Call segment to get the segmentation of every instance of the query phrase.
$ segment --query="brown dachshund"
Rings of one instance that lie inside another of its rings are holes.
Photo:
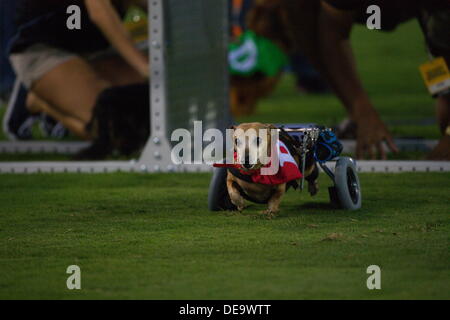
[[[253,123],[246,123],[233,128],[234,130],[233,139],[235,154],[235,160],[242,165],[240,170],[244,175],[236,175],[232,170],[228,169],[227,180],[227,189],[232,202],[240,212],[245,208],[245,199],[255,202],[267,204],[268,208],[263,212],[268,218],[272,218],[278,213],[281,200],[287,189],[287,183],[275,184],[272,185],[252,182],[245,178],[245,171],[254,172],[261,169],[264,165],[259,157],[254,161],[249,161],[250,148],[254,147],[258,149],[259,154],[271,156],[272,137],[270,129],[278,129],[271,124]],[[306,170],[302,174],[308,182],[308,189],[311,195],[315,195],[318,191],[318,185],[317,181],[318,175],[318,168],[311,154],[306,160],[305,166]],[[245,134],[254,129],[257,134],[261,129],[266,129],[267,136]],[[292,155],[298,168],[302,167],[298,156]]]

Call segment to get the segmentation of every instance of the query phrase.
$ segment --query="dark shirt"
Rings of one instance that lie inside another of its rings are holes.
[[[79,54],[93,52],[107,48],[109,44],[107,40],[95,24],[91,21],[83,0],[17,0],[18,9],[16,15],[15,21],[18,26],[19,30],[15,37],[12,39],[10,53],[16,53],[21,52],[35,44],[40,43]],[[81,30],[69,30],[67,27],[67,19],[71,16],[66,12],[69,5],[78,5],[81,10]],[[120,15],[124,15],[124,11],[118,3],[118,0],[113,2]]]
[[[82,0],[22,0],[16,0],[17,4],[16,3],[17,9],[15,19],[16,25],[21,25],[25,24],[38,17],[54,12],[61,11],[62,8],[66,8],[72,4],[80,6],[80,7],[84,5],[84,1]]]

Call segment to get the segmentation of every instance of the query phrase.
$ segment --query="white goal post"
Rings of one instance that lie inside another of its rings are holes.
[[[60,162],[0,162],[0,172],[19,173],[44,172],[101,172],[124,171],[161,172],[210,171],[211,167],[204,165],[184,165],[176,166],[172,164],[170,153],[172,148],[170,141],[171,133],[175,128],[184,128],[192,131],[194,121],[202,121],[205,130],[209,128],[225,129],[231,122],[228,94],[228,72],[227,57],[229,36],[228,27],[228,0],[148,0],[149,16],[148,32],[149,36],[150,86],[150,113],[151,135],[138,161]],[[78,150],[87,145],[77,142],[51,142],[10,142],[0,143],[1,150],[8,152],[50,152],[61,153]]]
[[[151,115],[151,136],[139,160],[139,166],[150,172],[188,172],[210,171],[212,167],[204,165],[174,165],[171,160],[171,134],[175,129],[182,128],[189,130],[194,137],[194,121],[202,121],[203,129],[216,128],[223,131],[231,124],[231,119],[228,95],[228,86],[229,82],[227,57],[229,37],[228,26],[228,0],[151,0],[149,4],[149,23],[151,79],[150,83]]]

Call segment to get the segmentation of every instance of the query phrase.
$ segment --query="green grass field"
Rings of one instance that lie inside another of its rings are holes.
[[[449,174],[362,174],[364,208],[357,212],[336,211],[329,206],[326,188],[330,181],[322,175],[322,189],[317,198],[291,191],[286,196],[280,216],[273,221],[260,218],[261,206],[253,205],[244,214],[208,212],[206,208],[209,174],[153,175],[131,174],[83,175],[71,174],[49,175],[1,175],[0,180],[0,299],[30,298],[37,299],[266,299],[450,299],[450,257]],[[382,290],[369,291],[366,287],[366,267],[376,264],[382,268]],[[82,290],[69,291],[66,287],[66,267],[74,264],[81,267]]]
[[[0,175],[0,299],[348,299],[450,299],[450,212],[449,207],[450,173],[361,174],[363,209],[357,212],[338,211],[329,206],[326,187],[330,185],[329,178],[321,176],[321,193],[315,199],[291,190],[283,201],[281,215],[275,220],[262,219],[259,213],[264,207],[253,205],[243,214],[209,212],[206,207],[210,174],[147,175],[123,174],[86,175],[78,174]],[[354,34],[357,57],[363,78],[376,106],[396,137],[420,137],[436,139],[440,136],[433,122],[434,114],[433,101],[427,94],[416,67],[426,59],[423,40],[416,22],[399,27],[397,33],[383,34],[358,28]],[[332,125],[344,118],[344,111],[337,99],[331,95],[318,96],[298,94],[292,76],[286,75],[275,93],[262,102],[256,115],[238,120],[279,123],[310,122]],[[80,265],[82,276],[82,291],[69,291],[66,287],[66,268],[70,265]],[[366,286],[366,267],[379,264],[382,272],[382,290],[369,291]],[[68,159],[63,155],[0,155],[0,161],[55,160]],[[418,154],[411,157],[419,159],[424,155]]]

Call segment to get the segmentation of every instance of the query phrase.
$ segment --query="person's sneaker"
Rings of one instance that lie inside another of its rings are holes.
[[[32,139],[32,129],[33,125],[36,120],[36,117],[30,114],[26,107],[27,90],[18,79],[16,82],[8,104],[6,112],[3,119],[3,130],[6,136],[11,140],[27,140]]]
[[[41,116],[40,123],[40,128],[42,133],[44,137],[60,139],[68,136],[69,135],[69,131],[59,122],[58,122],[46,114],[43,113]]]

